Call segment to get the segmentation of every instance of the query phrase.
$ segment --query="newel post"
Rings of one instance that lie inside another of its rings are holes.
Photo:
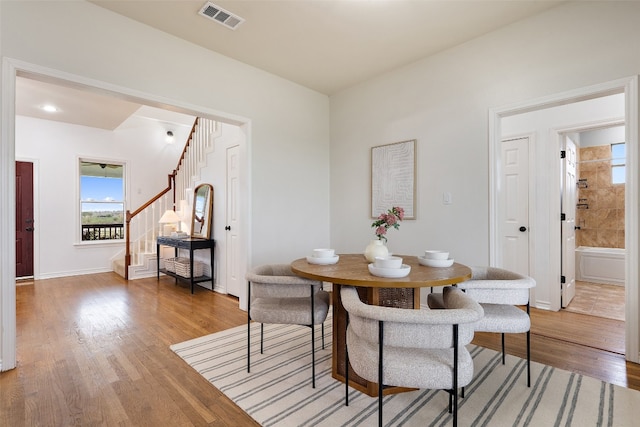
[[[130,241],[130,230],[131,214],[129,210],[126,211],[125,230],[125,270],[124,272],[125,276],[125,280],[128,280],[128,268],[131,264]]]

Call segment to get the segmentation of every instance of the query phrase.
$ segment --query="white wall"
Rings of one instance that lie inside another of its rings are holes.
[[[120,153],[120,157],[128,159],[129,172],[128,205],[132,212],[168,186],[168,176],[176,167],[185,145],[189,137],[195,116],[188,117],[178,113],[156,110],[143,105],[135,114],[127,119],[112,132],[115,143],[110,147],[106,147],[100,143],[92,144],[94,150],[105,155]],[[174,134],[173,144],[166,143],[166,132],[169,128]],[[77,148],[81,154],[83,145]],[[16,138],[16,147],[19,142]]]
[[[390,233],[389,245],[392,252],[414,254],[428,248],[448,249],[456,259],[469,264],[487,264],[489,259],[488,236],[488,109],[640,73],[640,57],[632,54],[640,31],[635,19],[640,15],[640,4],[628,2],[590,2],[562,6],[382,76],[331,97],[331,190],[332,244],[340,251],[361,251],[372,236],[368,211],[370,200],[370,150],[372,146],[417,138],[417,221],[404,221],[399,231]],[[444,191],[452,192],[453,203],[447,206],[441,202]]]
[[[123,243],[87,242],[82,243],[79,231],[78,158],[126,162],[126,209],[133,211],[167,186],[167,175],[174,170],[191,127],[174,126],[175,136],[182,143],[166,144],[164,125],[156,121],[133,116],[128,119],[117,129],[112,131],[20,116],[16,116],[15,158],[34,162],[35,216],[35,278],[37,279],[111,271],[110,258],[125,247]]]
[[[581,148],[593,146],[607,145],[612,144],[625,142],[625,126],[615,126],[607,128],[594,130],[580,133],[579,138]]]
[[[2,55],[167,98],[174,101],[247,118],[251,121],[251,168],[252,190],[253,262],[262,263],[302,256],[312,247],[321,243],[328,244],[328,97],[257,69],[208,51],[85,2],[55,2],[3,2],[2,28],[3,38]],[[301,234],[295,230],[305,229],[310,222],[316,225],[314,232]],[[302,207],[306,215],[289,215],[283,222],[283,215]],[[314,192],[308,192],[309,184]]]
[[[640,33],[637,18],[640,14],[640,2],[579,2],[563,5],[346,90],[331,97],[331,245],[340,251],[361,251],[373,235],[368,210],[370,195],[370,150],[372,146],[417,138],[417,220],[403,222],[399,231],[390,233],[389,248],[395,253],[418,254],[427,248],[447,249],[457,261],[472,265],[489,263],[489,171],[488,110],[639,74],[640,56],[635,54]],[[452,193],[453,203],[447,206],[442,203],[442,192]]]
[[[609,96],[568,104],[506,117],[501,121],[502,137],[506,138],[533,133],[537,143],[549,145],[550,131],[575,127],[595,127],[611,121],[623,120],[625,115],[624,93]],[[617,135],[623,138],[619,141],[624,141],[624,125],[619,127],[582,132],[580,137],[581,141],[586,135],[608,133],[615,129]]]
[[[249,261],[251,265],[273,262],[286,262],[306,255],[312,247],[329,245],[329,102],[326,96],[239,62],[211,52],[86,2],[50,1],[6,2],[0,3],[0,53],[2,57],[105,83],[110,87],[126,89],[143,97],[149,94],[160,103],[187,108],[246,122],[250,165],[248,173],[251,205],[248,209],[250,250]],[[1,107],[2,171],[12,171],[13,141],[9,139],[10,105],[6,102],[7,94],[3,90]],[[13,276],[10,272],[16,260],[10,255],[1,256],[3,298],[12,299]],[[12,216],[1,223],[2,253],[13,251]],[[3,212],[13,209],[13,190],[3,187],[0,199]],[[2,311],[3,344],[13,328],[6,321],[12,317]],[[6,62],[3,71],[3,87],[14,87],[9,83]],[[10,307],[12,302],[2,301],[1,307]],[[12,183],[11,173],[7,173],[7,182]],[[0,354],[6,355],[6,348],[0,348]]]

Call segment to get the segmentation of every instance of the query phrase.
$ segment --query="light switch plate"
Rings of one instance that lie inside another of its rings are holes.
[[[452,204],[452,194],[449,192],[443,192],[443,204],[447,205]]]

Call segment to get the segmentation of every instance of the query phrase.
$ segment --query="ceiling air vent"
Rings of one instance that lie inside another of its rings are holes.
[[[200,15],[206,17],[215,21],[221,24],[230,29],[235,30],[240,24],[244,22],[244,19],[210,2],[206,2],[199,12]]]

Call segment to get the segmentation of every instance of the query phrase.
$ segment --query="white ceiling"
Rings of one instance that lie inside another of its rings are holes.
[[[207,0],[89,0],[95,4],[211,50],[329,95],[355,84],[449,48],[555,6],[564,1],[528,0],[294,0],[213,0],[213,3],[245,19],[234,31],[198,13]]]
[[[156,122],[158,126],[166,130],[171,130],[182,138],[184,132],[188,135],[188,131],[193,124],[195,117],[186,114],[141,104],[123,99],[123,97],[89,88],[79,87],[55,80],[45,81],[39,80],[37,76],[19,75],[16,79],[16,115],[55,121],[107,130],[114,130],[126,123],[127,119],[134,116]],[[56,106],[57,111],[49,112],[42,109],[46,105]]]
[[[45,119],[109,130],[115,129],[140,108],[140,104],[130,102],[111,96],[90,91],[63,86],[56,84],[18,76],[16,80],[16,115]],[[58,110],[54,112],[47,112],[42,108],[46,105],[55,106]]]
[[[525,0],[273,0],[222,0],[213,3],[245,19],[234,31],[198,14],[206,0],[89,0],[94,4],[242,62],[262,69],[322,93],[329,95],[399,67],[436,53],[555,6],[565,1]],[[113,130],[142,105],[103,93],[89,92],[84,88],[61,86],[55,82],[45,82],[19,77],[16,89],[16,114]],[[57,104],[61,111],[54,114],[45,114],[40,107],[47,102]],[[154,110],[149,106],[144,114]]]

